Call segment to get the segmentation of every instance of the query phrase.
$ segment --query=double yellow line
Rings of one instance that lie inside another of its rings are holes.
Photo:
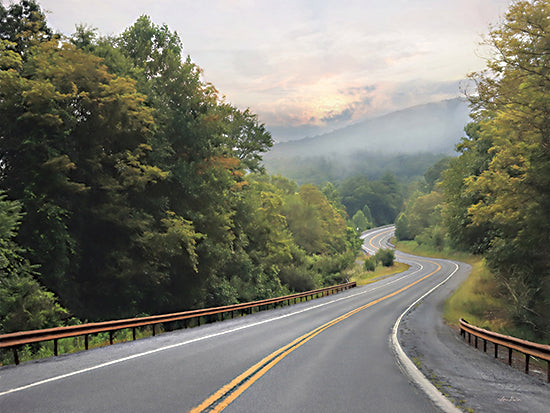
[[[429,261],[437,265],[437,269],[425,276],[390,294],[370,302],[328,322],[296,339],[272,353],[237,377],[208,398],[198,406],[191,410],[191,413],[208,412],[220,412],[224,409],[255,382],[289,354],[325,330],[361,311],[398,294],[426,279],[436,273],[441,269],[440,265],[432,261]]]

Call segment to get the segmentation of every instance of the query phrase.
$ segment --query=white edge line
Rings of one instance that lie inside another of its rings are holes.
[[[196,342],[220,336],[256,326],[286,318],[295,315],[328,305],[360,295],[368,293],[395,283],[411,276],[420,271],[424,267],[420,266],[417,270],[407,275],[396,279],[382,285],[343,297],[338,298],[333,300],[297,311],[254,323],[242,326],[216,333],[181,342],[140,353],[103,363],[93,366],[68,373],[34,382],[26,385],[0,392],[0,397],[17,392],[25,390],[41,385],[71,377],[80,374],[95,370],[163,351],[179,347]]]
[[[422,391],[424,391],[431,401],[445,412],[456,413],[462,413],[462,410],[459,409],[432,384],[426,377],[416,366],[406,354],[401,346],[397,337],[397,332],[402,319],[415,305],[438,288],[444,284],[458,271],[459,267],[456,263],[452,263],[457,267],[447,278],[427,292],[411,304],[399,317],[393,327],[391,337],[391,345],[401,365],[410,379],[417,384]]]

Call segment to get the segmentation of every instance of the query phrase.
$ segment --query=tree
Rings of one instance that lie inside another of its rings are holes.
[[[369,212],[372,216],[372,221],[373,225],[383,225],[393,223],[401,210],[403,205],[403,198],[402,191],[394,175],[390,173],[385,173],[379,180],[371,181],[366,176],[358,176],[347,179],[341,183],[338,189],[342,196],[342,201],[349,215],[352,216],[359,210],[365,209],[362,213]]]
[[[8,200],[5,192],[0,192],[0,333],[7,333],[16,331],[37,329],[56,326],[67,313],[57,302],[55,297],[35,280],[36,266],[32,266],[22,255],[24,251],[15,241],[16,236],[23,216],[20,203]]]
[[[461,242],[473,242],[475,249],[484,253],[489,265],[496,274],[506,296],[510,301],[516,323],[529,327],[540,337],[549,334],[550,328],[548,313],[550,290],[550,249],[548,239],[550,224],[550,59],[548,52],[548,39],[550,35],[550,6],[547,0],[514,2],[501,24],[488,33],[487,44],[493,48],[494,53],[488,61],[486,70],[472,75],[477,84],[477,94],[470,97],[474,122],[470,128],[469,139],[459,146],[462,154],[445,175],[444,184],[447,204],[445,212],[453,238]]]
[[[2,4],[0,4],[0,40],[5,40],[14,44],[15,51],[20,55],[25,57],[31,47],[41,42],[50,40],[54,38],[53,31],[47,26],[44,14],[35,0],[23,0],[19,3],[13,3],[7,8]]]
[[[444,157],[439,161],[429,168],[424,174],[424,178],[426,182],[426,189],[428,193],[434,190],[437,183],[441,182],[442,178],[442,175],[445,170],[449,168],[452,157]]]
[[[136,280],[146,275],[146,267],[134,259],[141,247],[138,235],[152,224],[150,216],[138,206],[142,194],[149,185],[164,179],[167,173],[147,162],[153,121],[150,108],[144,106],[144,97],[135,90],[135,81],[109,74],[99,58],[78,50],[71,44],[51,40],[39,43],[28,49],[25,57],[0,73],[0,114],[5,121],[0,124],[2,143],[1,159],[3,166],[2,184],[12,198],[21,200],[26,213],[18,238],[31,261],[41,265],[41,281],[60,296],[61,300],[78,314],[92,316],[97,311],[121,311],[123,290],[129,301],[136,299],[136,291],[121,286],[136,286],[142,284]]]
[[[357,231],[362,232],[371,227],[370,223],[369,223],[364,214],[360,209],[352,218],[351,220],[354,226],[357,230]]]

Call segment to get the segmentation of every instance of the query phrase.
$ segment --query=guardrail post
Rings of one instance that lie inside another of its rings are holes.
[[[152,336],[157,335],[156,324],[163,324],[165,331],[169,331],[174,325],[170,323],[177,322],[180,327],[182,322],[186,329],[191,324],[190,320],[196,317],[198,327],[202,321],[206,322],[218,320],[222,321],[227,318],[226,313],[231,311],[231,318],[235,318],[235,310],[241,316],[271,308],[290,306],[293,299],[295,304],[299,302],[307,301],[326,296],[355,287],[355,283],[348,283],[343,285],[318,289],[311,291],[288,295],[276,298],[241,304],[237,306],[229,306],[210,308],[205,311],[194,310],[158,316],[142,317],[125,320],[117,320],[86,324],[79,326],[57,327],[49,329],[26,332],[18,332],[15,337],[13,333],[1,335],[0,348],[12,349],[15,364],[19,364],[19,352],[24,344],[45,341],[54,340],[54,354],[59,355],[58,339],[84,336],[84,347],[89,350],[89,334],[98,334],[109,333],[109,344],[114,344],[114,333],[119,330],[132,329],[132,341],[137,339],[136,328],[150,325],[152,329]],[[19,337],[24,333],[24,340]],[[234,308],[242,305],[244,308]]]
[[[476,350],[478,346],[478,339],[477,335],[473,336],[475,337],[474,339],[475,345]]]
[[[507,361],[509,366],[513,366],[513,352],[515,350],[525,356],[525,363],[524,370],[525,374],[529,374],[531,357],[540,357],[547,362],[547,382],[550,383],[550,346],[536,343],[529,342],[524,340],[496,333],[477,327],[469,325],[467,321],[460,319],[460,333],[465,337],[466,331],[468,334],[468,342],[471,343],[471,336],[474,335],[476,349],[478,344],[478,338],[483,339],[483,350],[487,353],[487,342],[490,341],[494,347],[494,357],[499,359],[499,346],[503,346],[508,349],[508,354]]]
[[[12,349],[14,357],[14,361],[16,365],[19,365],[20,363],[19,357],[18,353],[17,348],[15,345]]]

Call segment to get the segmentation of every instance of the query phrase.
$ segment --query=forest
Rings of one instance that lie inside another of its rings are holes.
[[[550,8],[549,1],[520,1],[513,4],[500,25],[492,28],[485,42],[493,51],[485,70],[471,75],[477,86],[476,91],[469,98],[472,111],[472,121],[466,128],[467,137],[457,146],[459,157],[440,161],[426,173],[428,184],[422,191],[418,191],[407,201],[405,211],[398,217],[396,234],[399,239],[412,240],[441,249],[450,248],[469,251],[482,256],[495,278],[495,289],[489,293],[506,302],[507,317],[536,340],[550,342],[550,92]]]
[[[273,145],[273,138],[254,113],[231,105],[215,87],[203,80],[201,70],[184,51],[180,36],[144,15],[118,36],[104,36],[81,24],[70,37],[54,33],[35,0],[24,0],[0,8],[0,333],[230,304],[297,292],[346,281],[360,248],[359,232],[372,227],[396,222],[396,237],[441,250],[463,250],[481,257],[495,278],[489,293],[506,303],[506,316],[535,339],[550,342],[550,61],[550,7],[547,1],[515,1],[500,25],[492,28],[485,42],[493,51],[485,70],[469,75],[476,88],[468,97],[472,117],[457,148],[458,156],[422,154],[396,158],[360,153],[344,172],[330,159],[282,166],[294,180],[265,172],[263,158]]]
[[[83,322],[162,313],[255,300],[345,282],[345,269],[353,265],[361,243],[337,191],[330,184],[321,190],[313,185],[299,185],[284,177],[267,175],[262,165],[262,155],[272,146],[273,138],[250,110],[241,110],[226,102],[214,86],[202,81],[201,70],[183,51],[181,39],[165,25],[157,25],[144,15],[118,36],[103,36],[82,24],[70,38],[53,32],[37,2],[25,0],[0,8],[0,333]],[[393,218],[380,216],[375,218],[388,223]]]

